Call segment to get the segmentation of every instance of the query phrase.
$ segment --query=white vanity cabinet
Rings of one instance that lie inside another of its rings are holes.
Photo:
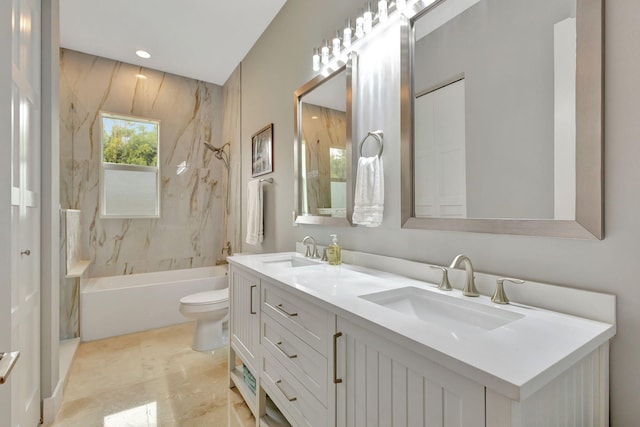
[[[451,332],[449,323],[428,323],[418,318],[383,307],[364,296],[407,287],[424,286],[423,291],[438,292],[411,279],[358,266],[316,266],[294,267],[295,253],[236,256],[231,259],[230,280],[230,359],[231,385],[236,385],[256,417],[258,426],[274,426],[266,409],[267,395],[292,425],[320,427],[396,426],[465,427],[608,426],[608,397],[609,341],[615,334],[615,297],[531,283],[533,301],[539,293],[551,295],[550,300],[579,302],[585,307],[599,307],[598,321],[520,304],[507,307],[494,307],[486,295],[469,301],[454,289],[446,298],[460,298],[455,307],[462,313],[469,304],[482,313],[503,310],[513,318],[507,325],[474,330],[469,336]],[[234,367],[238,355],[256,377],[257,394],[250,392],[242,379],[242,370]],[[495,278],[479,274],[480,278],[495,283]],[[414,267],[406,261],[397,260],[405,267]],[[367,255],[358,255],[368,262]]]
[[[337,317],[337,340],[336,391],[337,395],[336,426],[341,427],[372,426],[485,427],[485,389],[482,385],[465,378],[383,338],[379,334],[363,328],[348,320]]]

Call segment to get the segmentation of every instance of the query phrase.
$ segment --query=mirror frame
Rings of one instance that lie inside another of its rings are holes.
[[[353,88],[357,87],[357,56],[356,52],[351,52],[345,64],[329,74],[320,74],[306,83],[294,92],[294,212],[294,224],[352,226],[353,203],[355,187],[354,172],[355,168],[352,139],[354,118],[353,99]],[[347,185],[346,218],[330,217],[315,215],[302,215],[303,210],[301,192],[301,157],[302,131],[301,127],[302,113],[301,105],[303,96],[307,94],[342,71],[346,71],[346,144],[347,176],[346,181]]]
[[[603,239],[603,180],[603,0],[576,0],[577,61],[576,68],[576,220],[491,219],[465,219],[421,218],[415,217],[414,190],[414,160],[413,153],[414,131],[413,121],[414,107],[414,83],[413,79],[414,51],[414,25],[417,20],[446,0],[440,0],[428,5],[423,1],[416,2],[401,23],[401,212],[402,228],[472,232],[591,239]]]

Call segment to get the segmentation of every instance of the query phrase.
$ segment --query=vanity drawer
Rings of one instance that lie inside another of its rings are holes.
[[[294,295],[280,290],[275,286],[263,281],[262,289],[263,301],[262,310],[282,325],[325,357],[328,353],[328,342],[332,332],[331,328],[333,317],[330,313]]]
[[[328,364],[327,359],[289,331],[268,315],[264,315],[262,326],[262,346],[268,351],[312,393],[323,405],[327,407]]]
[[[273,356],[270,352],[264,352],[262,359],[263,363],[262,370],[261,384],[267,393],[293,425],[315,427],[317,426],[328,427],[328,410],[297,380],[293,374],[285,369]]]

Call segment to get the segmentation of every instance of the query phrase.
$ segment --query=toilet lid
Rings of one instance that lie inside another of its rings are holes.
[[[224,301],[228,301],[229,297],[228,288],[224,288],[226,289],[215,290],[197,293],[186,296],[180,299],[180,303],[184,304],[195,305],[202,305],[215,303]]]

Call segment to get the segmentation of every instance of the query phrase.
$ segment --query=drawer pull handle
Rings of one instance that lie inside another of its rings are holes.
[[[282,393],[288,401],[292,402],[297,400],[297,397],[289,397],[282,387],[280,385],[282,382],[282,380],[279,380],[275,382],[275,383],[277,387]]]
[[[290,359],[297,358],[298,355],[297,354],[291,355],[286,352],[282,347],[282,341],[280,341],[275,344],[277,345],[279,350],[287,357]]]
[[[333,383],[336,384],[342,383],[342,379],[338,378],[337,377],[337,339],[343,335],[341,332],[338,332],[333,335]]]
[[[253,307],[253,289],[257,287],[255,284],[250,286],[250,314],[257,314]]]
[[[281,304],[277,304],[276,308],[290,317],[294,317],[298,315],[298,313],[296,312],[288,312],[288,311],[284,309],[282,302]]]

